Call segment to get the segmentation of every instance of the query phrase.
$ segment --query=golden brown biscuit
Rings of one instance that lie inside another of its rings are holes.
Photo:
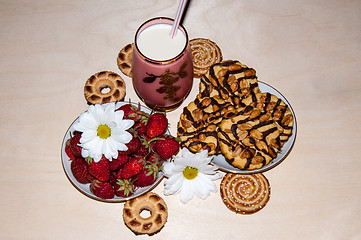
[[[251,214],[255,213],[259,211],[265,207],[270,198],[270,188],[269,183],[266,177],[261,173],[249,175],[242,175],[229,173],[224,176],[220,185],[220,192],[222,200],[228,209],[236,213],[241,214]]]
[[[277,127],[272,118],[268,113],[262,112],[259,109],[249,106],[230,117],[225,116],[221,122],[218,131],[218,137],[220,149],[228,163],[242,170],[251,170],[260,168],[268,164],[272,159],[276,158],[277,154],[280,150],[280,134]]]
[[[141,196],[130,200],[129,200],[124,204],[123,213],[123,218],[126,225],[129,228],[137,235],[141,234],[145,234],[152,235],[160,231],[165,224],[167,220],[168,214],[168,209],[166,204],[162,198],[154,192],[149,192]],[[150,212],[150,216],[144,219],[140,214],[145,210]]]
[[[212,65],[207,73],[202,76],[200,80],[199,91],[202,97],[209,97],[218,96],[226,101],[231,103],[236,106],[239,105],[241,100],[247,97],[252,93],[259,92],[258,81],[256,75],[256,71],[241,63],[238,61],[228,60]]]
[[[193,61],[194,77],[199,78],[204,74],[206,73],[209,68],[209,67],[218,62],[222,61],[222,54],[220,49],[217,45],[217,44],[212,41],[208,39],[200,38],[196,38],[189,41],[193,57]]]
[[[241,101],[243,106],[252,106],[257,108],[262,111],[270,114],[277,125],[278,129],[280,133],[281,147],[285,144],[292,135],[294,121],[292,113],[288,105],[286,105],[284,101],[276,96],[270,93],[252,93],[246,98]]]
[[[180,139],[180,144],[182,147],[186,147],[192,152],[199,152],[206,149],[209,155],[211,155],[219,153],[218,138],[217,136],[218,126],[224,115],[236,111],[231,104],[216,96],[212,98],[208,97],[202,98],[199,95],[195,100],[191,102],[184,108],[177,126],[177,134]]]
[[[84,95],[89,105],[90,104],[102,104],[110,102],[115,102],[124,100],[126,93],[125,83],[123,79],[117,74],[113,72],[107,71],[103,71],[95,74],[90,77],[86,82],[84,88]]]
[[[130,77],[132,77],[131,67],[132,63],[133,45],[134,44],[127,44],[119,53],[117,59],[117,64],[122,73]]]

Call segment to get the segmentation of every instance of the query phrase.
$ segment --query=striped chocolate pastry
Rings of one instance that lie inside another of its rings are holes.
[[[236,111],[231,104],[218,97],[211,98],[207,97],[201,99],[199,94],[196,99],[188,104],[188,106],[184,108],[178,123],[178,130],[177,134],[181,141],[180,143],[182,147],[186,147],[193,152],[200,152],[206,148],[210,156],[219,152],[217,133],[218,125],[225,114]]]
[[[252,106],[257,108],[264,112],[266,112],[270,114],[277,125],[278,129],[280,133],[281,147],[282,147],[292,134],[294,122],[293,116],[288,105],[283,101],[276,96],[272,94],[268,93],[252,93],[248,98],[243,99],[241,105],[244,106]]]
[[[271,160],[275,158],[280,150],[280,134],[278,128],[269,113],[260,110],[251,106],[247,106],[236,114],[225,116],[219,125],[218,136],[219,144],[221,151],[228,163],[242,170],[249,170],[261,168],[263,166],[268,164]]]
[[[226,101],[236,105],[240,104],[240,100],[246,97],[251,93],[255,92],[259,92],[258,81],[257,82],[256,71],[252,68],[250,68],[242,64],[238,61],[229,61],[223,61],[219,63],[214,64],[205,75],[202,76],[200,80],[199,90],[202,97],[210,97],[219,96]]]
[[[214,124],[211,124],[206,126],[198,131],[190,133],[186,132],[185,131],[183,135],[179,135],[179,137],[181,141],[180,143],[181,147],[185,147],[189,149],[189,151],[194,152],[199,152],[203,150],[208,150],[208,155],[213,155],[219,153],[218,139],[217,134],[218,126]]]

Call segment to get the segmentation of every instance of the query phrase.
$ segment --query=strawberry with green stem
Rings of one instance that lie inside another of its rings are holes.
[[[118,178],[114,184],[113,187],[114,185],[115,194],[120,197],[128,197],[132,195],[133,195],[134,191],[135,191],[134,186],[133,184],[134,180],[128,179],[120,179]]]
[[[96,179],[95,179],[91,182],[90,187],[90,191],[96,196],[103,199],[110,199],[114,197],[115,193],[115,191],[113,187],[110,183],[111,182],[103,182]]]
[[[138,106],[134,106],[133,104],[129,103],[124,105],[123,105],[116,110],[117,111],[122,110],[124,113],[124,119],[130,119],[135,121],[136,122],[140,121],[143,117],[148,117],[149,115],[140,109],[140,103],[138,103]]]
[[[132,157],[131,156],[128,162],[127,162],[121,170],[121,178],[126,179],[130,178],[138,174],[143,168],[145,160],[144,157],[136,156]]]
[[[151,185],[155,182],[158,177],[159,171],[161,170],[156,163],[147,163],[145,166],[136,177],[136,181],[134,183],[135,186],[139,187],[143,187]]]

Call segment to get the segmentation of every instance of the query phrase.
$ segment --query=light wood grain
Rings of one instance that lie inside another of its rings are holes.
[[[296,143],[289,157],[276,168],[264,173],[271,185],[271,199],[263,210],[251,216],[236,215],[224,206],[218,193],[213,193],[206,201],[196,198],[185,205],[180,202],[178,195],[164,196],[162,182],[154,191],[164,197],[169,209],[169,218],[163,230],[151,238],[161,239],[361,239],[361,163],[359,151],[361,140],[361,30],[361,1],[340,1],[285,1],[192,0],[183,23],[191,38],[202,37],[215,41],[221,48],[224,59],[234,59],[256,69],[258,78],[279,90],[290,102],[297,116],[298,128]],[[135,31],[142,22],[156,16],[174,17],[179,1],[140,0],[104,1],[19,1],[0,1],[0,90],[1,113],[0,172],[0,239],[133,239],[134,235],[124,224],[122,218],[123,203],[105,204],[85,197],[72,186],[63,172],[60,156],[61,142],[68,127],[77,116],[88,108],[82,92],[86,79],[98,71],[109,70],[122,74],[117,67],[116,58],[121,48],[133,41]],[[195,80],[192,92],[180,108],[168,114],[172,134],[176,135],[176,125],[181,111],[198,93],[198,79]],[[127,85],[127,98],[138,101],[129,78],[123,75]],[[146,235],[137,239],[149,239]]]

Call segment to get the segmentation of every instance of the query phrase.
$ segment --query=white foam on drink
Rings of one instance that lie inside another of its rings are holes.
[[[154,60],[161,61],[168,60],[173,58],[180,54],[184,48],[186,44],[186,37],[184,33],[178,29],[176,34],[172,39],[170,35],[172,25],[166,24],[156,24],[148,27],[141,32],[137,37],[137,45],[140,52],[145,56],[149,58]]]

